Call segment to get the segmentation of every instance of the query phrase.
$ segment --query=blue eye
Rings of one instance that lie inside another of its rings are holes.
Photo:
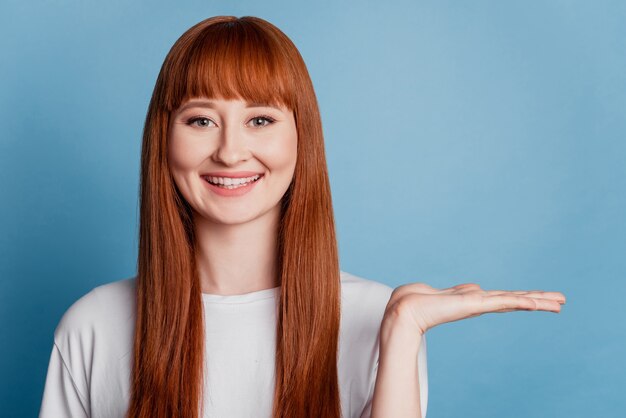
[[[275,122],[275,119],[272,118],[264,115],[265,116],[258,116],[251,119],[251,121],[258,121],[262,121],[261,124],[256,124],[253,122],[253,126],[256,127],[262,127],[267,126]]]
[[[209,123],[213,123],[214,122],[205,117],[192,117],[185,123],[188,125],[192,125],[200,127],[205,127],[209,126]]]

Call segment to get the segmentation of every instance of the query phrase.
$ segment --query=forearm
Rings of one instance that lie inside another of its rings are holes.
[[[418,354],[421,342],[421,334],[415,331],[415,327],[404,326],[390,318],[385,320],[381,325],[379,348],[379,362],[372,402],[372,418],[421,418],[418,364]]]

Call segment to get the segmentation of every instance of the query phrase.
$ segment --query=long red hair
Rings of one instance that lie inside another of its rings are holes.
[[[173,45],[160,70],[146,116],[141,155],[139,247],[136,286],[137,309],[131,382],[131,397],[127,418],[197,418],[203,414],[204,315],[200,282],[194,258],[193,212],[176,187],[168,167],[167,152],[167,135],[170,116],[185,100],[194,97],[240,98],[250,102],[283,104],[295,113],[298,139],[297,160],[293,179],[281,202],[281,220],[279,229],[277,267],[281,288],[278,308],[273,418],[341,418],[341,409],[337,367],[337,355],[340,319],[340,282],[337,244],[320,114],[312,83],[303,59],[292,41],[274,25],[257,17],[216,16],[198,23],[186,31]]]

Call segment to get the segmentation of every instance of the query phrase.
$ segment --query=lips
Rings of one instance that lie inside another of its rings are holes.
[[[265,176],[256,174],[251,177],[256,180],[249,181],[245,181],[242,183],[237,184],[238,181],[241,182],[241,177],[237,178],[229,177],[219,177],[202,176],[203,181],[209,189],[216,194],[225,197],[230,197],[243,196],[255,187],[258,182]],[[217,180],[219,184],[213,184]]]

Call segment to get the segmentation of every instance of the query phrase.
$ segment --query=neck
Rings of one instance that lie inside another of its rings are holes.
[[[196,261],[203,293],[223,295],[231,295],[247,293],[272,288],[279,286],[277,274],[277,240],[280,210],[279,205],[263,215],[251,221],[236,225],[216,223],[200,216],[195,217],[194,223],[196,246]]]

